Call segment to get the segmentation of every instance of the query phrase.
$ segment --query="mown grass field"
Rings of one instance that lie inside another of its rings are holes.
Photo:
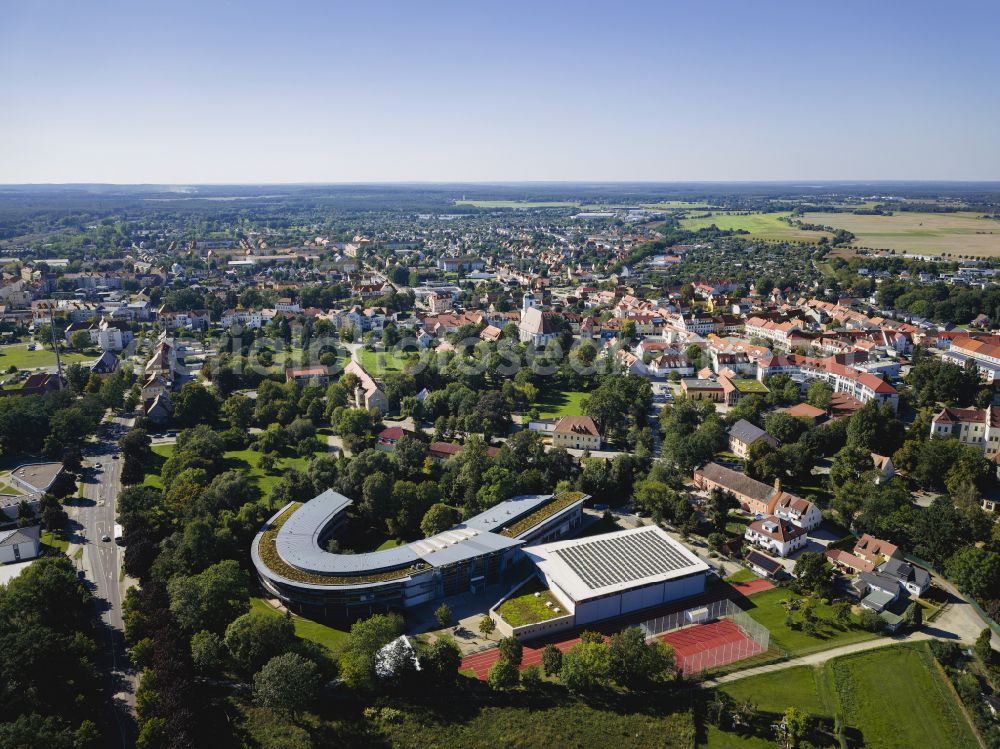
[[[842,657],[830,662],[826,669],[847,722],[862,730],[867,746],[889,749],[908,749],[912,747],[934,747],[938,749],[963,749],[979,745],[957,701],[940,673],[926,644],[894,647]]]
[[[790,212],[760,213],[745,215],[720,212],[715,212],[709,217],[687,217],[680,220],[681,228],[694,231],[714,225],[721,230],[745,230],[752,236],[762,239],[796,241],[815,243],[823,236],[831,237],[830,233],[814,231],[805,231],[789,225],[778,219],[790,216]],[[806,223],[822,223],[822,222],[808,218]],[[807,214],[811,217],[815,214]]]
[[[566,391],[550,386],[542,389],[537,400],[533,405],[538,408],[541,418],[556,418],[567,415],[582,415],[582,400],[588,395],[584,391]]]
[[[988,257],[1000,256],[1000,221],[980,217],[975,213],[925,213],[901,212],[890,216],[872,215],[859,215],[848,213],[807,213],[801,219],[806,222],[826,225],[851,231],[857,237],[852,246],[891,250],[914,254],[933,254],[972,255]]]
[[[854,626],[844,627],[832,623],[833,609],[828,605],[817,604],[813,609],[819,619],[816,636],[797,630],[793,630],[785,624],[786,609],[782,602],[798,596],[789,590],[777,588],[754,594],[749,600],[747,612],[753,619],[768,628],[771,634],[772,642],[794,656],[877,638],[879,635],[858,628],[854,617]]]
[[[239,451],[227,451],[224,455],[226,463],[225,470],[233,470],[248,474],[255,479],[265,498],[274,485],[289,469],[306,470],[312,458],[295,456],[278,458],[273,472],[266,472],[258,466],[263,454],[255,450],[248,449]],[[147,468],[144,484],[163,489],[159,474],[163,464],[173,453],[175,448],[174,444],[159,444],[152,447],[153,456]],[[326,454],[325,449],[315,452],[314,457]]]
[[[56,365],[55,353],[49,349],[37,348],[33,351],[29,351],[26,344],[16,344],[14,345],[0,347],[0,371],[6,371],[12,364],[20,370],[37,368],[52,367]],[[89,355],[73,352],[60,352],[60,358],[64,366],[75,362],[92,361],[97,358],[98,354]]]
[[[823,666],[799,666],[728,683],[718,688],[736,701],[752,699],[760,711],[778,715],[792,705],[814,716],[832,719],[839,713],[847,725],[861,732],[865,746],[883,749],[908,749],[912,747],[934,747],[938,749],[964,749],[978,744],[956,698],[935,665],[926,642],[889,646],[833,659]],[[775,746],[773,737],[743,737],[708,725],[705,745],[711,749],[748,748]]]
[[[389,373],[403,372],[407,361],[406,357],[392,352],[372,351],[362,348],[357,352],[362,366],[373,378]]]
[[[333,654],[337,654],[343,649],[348,637],[348,631],[334,628],[293,614],[292,618],[295,628],[296,636],[323,646]],[[275,609],[261,598],[253,597],[251,601],[251,610],[271,617],[280,617],[284,615]]]

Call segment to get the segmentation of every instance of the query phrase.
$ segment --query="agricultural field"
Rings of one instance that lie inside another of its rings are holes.
[[[456,200],[455,204],[487,209],[528,209],[551,208],[575,208],[586,211],[597,211],[630,208],[642,208],[656,210],[706,209],[710,207],[707,203],[676,201],[662,201],[654,203],[638,203],[634,204],[626,203],[603,204],[599,203],[584,203],[577,201],[527,201],[505,200]]]
[[[829,232],[807,231],[792,226],[778,219],[790,216],[790,212],[740,214],[736,213],[714,212],[711,216],[701,217],[686,217],[680,220],[681,228],[688,230],[697,230],[715,225],[719,230],[744,230],[754,237],[767,240],[792,241],[815,243],[822,237],[833,238]],[[823,223],[809,217],[806,223]],[[811,217],[819,214],[807,214]]]
[[[576,201],[527,201],[505,200],[456,200],[455,204],[487,209],[526,209],[549,208],[560,208],[571,207],[578,208],[582,205]]]
[[[718,688],[737,701],[751,698],[761,712],[777,715],[792,705],[809,714],[830,721],[839,713],[847,725],[861,733],[865,746],[895,749],[921,746],[957,749],[978,745],[959,705],[933,660],[925,642],[886,647],[833,659],[823,666],[800,666],[735,681]],[[756,736],[744,737],[707,725],[705,745],[711,749],[774,746],[773,737],[764,737],[759,729]],[[765,719],[758,728],[766,731]]]
[[[851,246],[891,250],[913,254],[933,254],[970,255],[988,257],[1000,257],[1000,221],[981,217],[976,213],[923,213],[901,212],[890,216],[872,215],[859,215],[847,213],[808,213],[803,216],[804,221],[848,230],[857,237]]]

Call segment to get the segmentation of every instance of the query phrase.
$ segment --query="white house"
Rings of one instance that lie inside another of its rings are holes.
[[[40,526],[29,526],[0,532],[0,563],[18,562],[32,559],[38,556],[40,544]]]
[[[794,551],[803,547],[807,542],[806,530],[786,520],[773,516],[769,516],[759,520],[755,521],[747,526],[745,532],[745,538],[748,542],[782,557],[786,557]]]
[[[822,521],[821,511],[816,505],[809,501],[787,493],[782,493],[775,504],[772,511],[775,516],[781,519],[789,521],[798,527],[807,530],[812,530],[818,527]]]

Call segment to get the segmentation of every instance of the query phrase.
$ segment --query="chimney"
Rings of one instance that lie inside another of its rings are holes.
[[[779,477],[775,479],[774,484],[774,489],[776,493],[780,493],[781,491],[781,481],[780,477]]]

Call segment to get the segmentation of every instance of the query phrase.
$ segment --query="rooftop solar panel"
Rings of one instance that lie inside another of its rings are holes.
[[[586,543],[555,550],[555,554],[591,589],[633,581],[667,573],[691,566],[692,560],[651,528],[648,532],[596,539]]]

